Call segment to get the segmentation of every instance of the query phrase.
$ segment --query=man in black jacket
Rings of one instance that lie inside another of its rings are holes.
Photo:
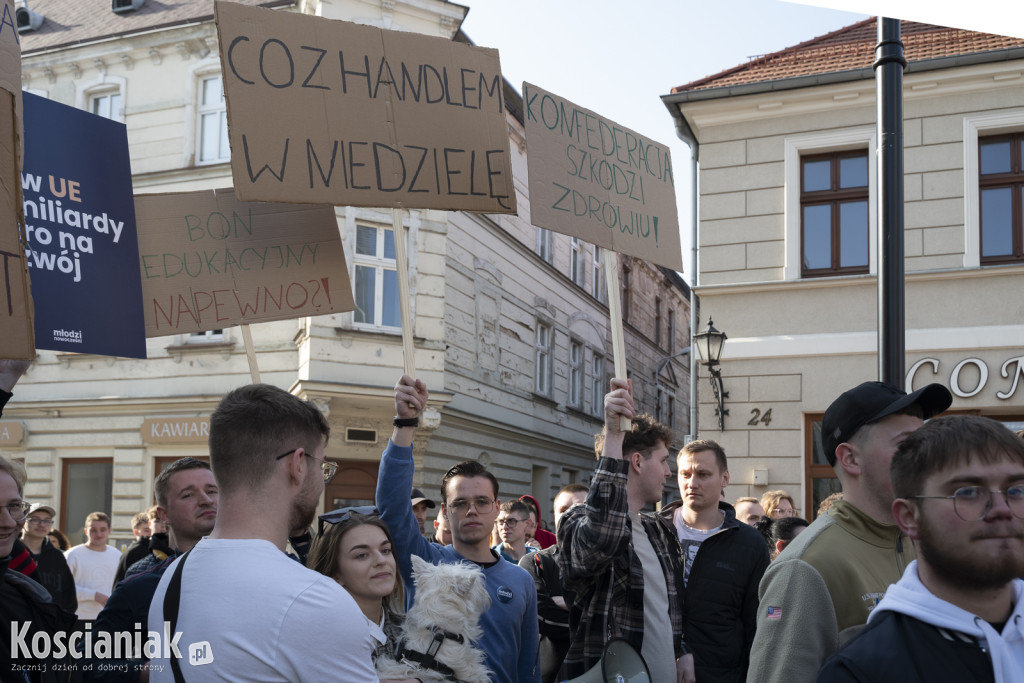
[[[684,621],[686,641],[694,653],[696,680],[702,683],[742,683],[746,678],[750,649],[754,638],[758,600],[758,585],[769,563],[768,549],[763,537],[753,528],[737,520],[732,506],[718,499],[729,480],[726,456],[721,446],[714,441],[700,440],[686,444],[677,457],[677,477],[682,499],[664,508],[660,515],[675,527],[683,552],[686,568],[685,578]]]
[[[54,602],[72,613],[77,612],[77,594],[73,576],[62,551],[51,544],[48,536],[56,513],[52,507],[37,503],[32,506],[24,525],[22,541],[28,549],[37,565],[37,569],[32,577],[44,586],[49,592]]]

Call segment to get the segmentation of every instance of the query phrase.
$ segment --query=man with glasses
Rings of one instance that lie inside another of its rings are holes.
[[[22,499],[26,478],[24,468],[0,455],[0,626],[0,681],[45,681],[58,680],[52,673],[55,662],[48,654],[46,659],[39,660],[13,647],[14,631],[23,637],[24,643],[32,643],[37,634],[49,634],[38,639],[51,642],[54,634],[72,630],[75,620],[74,614],[67,612],[53,602],[48,592],[42,585],[9,568],[13,547],[31,506]]]
[[[420,415],[428,403],[429,393],[422,381],[404,375],[395,387],[396,414],[392,437],[382,456],[376,494],[377,506],[393,537],[395,554],[409,599],[414,601],[414,578],[410,559],[413,554],[433,564],[471,562],[483,569],[492,605],[479,620],[483,635],[478,642],[495,683],[539,683],[537,602],[533,581],[526,571],[502,559],[490,546],[491,533],[499,513],[498,482],[480,463],[469,461],[458,464],[447,472],[441,482],[442,511],[451,527],[452,546],[443,546],[430,542],[422,536],[407,493],[412,487],[414,471],[413,442]]]
[[[496,522],[496,526],[501,542],[493,547],[504,560],[517,564],[522,557],[531,552],[536,552],[537,548],[526,545],[530,509],[528,505],[520,500],[512,500],[501,504],[500,509]]]
[[[49,535],[56,512],[51,506],[36,504],[31,508],[25,521],[21,540],[28,549],[37,565],[37,570],[32,577],[38,581],[48,590],[54,602],[73,613],[77,611],[77,599],[74,579],[63,553],[50,543]]]
[[[284,554],[289,531],[311,524],[327,481],[337,468],[326,460],[325,448],[331,428],[315,405],[270,385],[258,384],[237,388],[225,396],[211,416],[209,444],[211,466],[219,490],[214,530],[166,569],[149,608],[149,629],[163,634],[165,619],[178,615],[170,631],[182,633],[178,643],[182,659],[153,658],[149,680],[160,682],[176,680],[172,666],[179,667],[183,678],[191,683],[206,681],[328,681],[377,682],[370,655],[375,645],[355,600],[336,581],[304,567]]]
[[[748,683],[784,683],[813,681],[825,660],[857,634],[890,584],[896,583],[914,556],[914,550],[896,525],[892,513],[893,492],[888,470],[897,447],[927,420],[949,408],[953,395],[941,384],[932,384],[909,394],[889,383],[870,381],[844,392],[827,408],[822,423],[821,439],[825,457],[835,470],[845,495],[796,537],[766,571],[759,588],[759,608],[747,679]]]
[[[931,681],[1024,681],[1024,530],[1024,443],[1002,424],[981,416],[957,416],[935,419],[907,438],[892,459],[891,474],[895,499],[891,509],[898,526],[917,546],[917,558],[871,613],[866,629],[824,665],[817,679],[823,683]]]

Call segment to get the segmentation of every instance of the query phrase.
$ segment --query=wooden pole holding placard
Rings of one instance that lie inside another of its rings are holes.
[[[403,209],[396,208],[392,209],[394,242],[396,259],[396,268],[398,283],[398,294],[400,306],[402,335],[404,355],[404,373],[411,377],[415,377],[413,329],[412,323],[408,277],[408,261],[406,251],[406,233],[403,222]]]
[[[241,329],[250,370],[252,381],[255,385],[261,383],[261,377],[257,362],[250,326],[247,324],[241,324]]]
[[[627,370],[624,344],[620,286],[617,267],[618,263],[616,251],[606,249],[604,253],[604,265],[607,288],[607,295],[611,327],[615,377],[619,379],[627,379]],[[631,420],[623,416],[620,420],[620,430],[624,432],[631,431]]]

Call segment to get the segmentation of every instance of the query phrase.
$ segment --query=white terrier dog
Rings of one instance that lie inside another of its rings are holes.
[[[484,653],[472,644],[483,634],[478,619],[491,604],[483,572],[478,566],[467,563],[433,565],[416,556],[411,556],[416,591],[414,604],[405,617],[402,629],[402,642],[396,659],[378,657],[375,667],[380,678],[417,678],[424,683],[443,683],[453,681],[461,683],[490,683],[490,674],[484,663]]]

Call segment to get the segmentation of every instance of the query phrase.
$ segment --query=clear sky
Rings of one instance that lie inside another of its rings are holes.
[[[670,147],[676,176],[676,189],[686,281],[691,282],[690,150],[675,134],[674,121],[659,97],[672,88],[744,63],[751,57],[778,51],[862,20],[866,16],[772,0],[456,0],[470,8],[462,29],[476,44],[499,49],[503,74],[521,93],[522,81],[531,82]]]

